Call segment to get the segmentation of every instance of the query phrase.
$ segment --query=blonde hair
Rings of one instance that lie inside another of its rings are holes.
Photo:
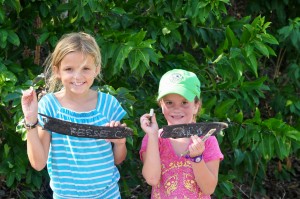
[[[56,77],[54,73],[56,67],[59,69],[62,60],[68,53],[75,52],[82,52],[83,54],[92,56],[94,60],[96,67],[101,67],[101,56],[100,49],[97,43],[94,38],[90,35],[86,33],[82,32],[76,33],[71,33],[63,35],[57,44],[53,52],[47,58],[44,64],[45,66],[45,70],[44,74],[45,76],[46,90],[49,92],[53,92],[62,88],[62,84]]]

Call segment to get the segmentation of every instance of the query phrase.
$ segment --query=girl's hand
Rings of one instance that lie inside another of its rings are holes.
[[[191,136],[191,138],[193,143],[189,146],[189,153],[190,157],[195,157],[201,155],[205,149],[205,145],[201,138],[200,138],[196,135],[195,135]]]
[[[32,86],[30,89],[23,91],[23,96],[22,94],[21,102],[22,108],[26,123],[28,124],[32,124],[36,123],[38,114],[38,102],[36,93]]]
[[[120,121],[111,121],[111,122],[106,124],[105,126],[110,127],[117,127],[119,126],[126,127],[126,124],[125,123],[121,124]],[[123,138],[119,139],[106,139],[107,142],[111,142],[115,144],[125,144],[126,142],[126,138]]]
[[[151,115],[147,113],[142,116],[141,115],[140,121],[141,127],[144,131],[146,133],[149,135],[158,135],[158,129],[159,131],[158,125],[156,120],[156,116],[154,113],[153,116],[149,116]]]

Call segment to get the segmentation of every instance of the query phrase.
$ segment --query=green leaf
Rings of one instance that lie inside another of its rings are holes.
[[[138,49],[131,51],[128,57],[128,59],[131,70],[132,71],[136,70],[136,68],[137,68],[139,64],[141,59],[140,56],[141,51]]]
[[[266,46],[266,45],[261,42],[257,40],[255,40],[254,43],[255,48],[262,54],[267,57],[269,57],[269,52]]]
[[[203,7],[202,9],[197,10],[198,19],[195,18],[196,21],[200,20],[202,24],[203,23],[204,24],[209,15],[211,10],[210,7],[211,6],[205,6],[207,7]],[[198,24],[194,22],[193,24],[196,25],[194,24]]]
[[[26,184],[30,184],[32,179],[32,170],[28,170],[26,173]]]
[[[114,13],[119,15],[126,14],[126,11],[122,8],[118,7],[114,7],[111,11]]]
[[[243,121],[243,113],[244,112],[240,111],[238,113],[234,115],[232,119],[234,119],[232,120],[241,124]]]
[[[132,43],[137,46],[141,43],[142,43],[143,39],[144,39],[147,32],[145,31],[141,31],[136,34],[133,34],[130,38],[129,42],[125,43],[128,45],[132,45],[129,43],[133,42]],[[149,40],[147,41],[153,42],[153,40]]]
[[[90,10],[89,6],[85,6],[83,10],[83,15],[84,21],[89,22],[93,16],[93,15],[90,11]]]
[[[171,31],[166,27],[165,26],[162,30],[163,35],[166,35],[171,33]]]
[[[57,11],[60,12],[62,12],[70,10],[74,7],[76,6],[76,4],[66,3],[60,3],[58,7],[57,6]]]
[[[6,144],[4,146],[4,153],[5,157],[8,157],[10,149],[12,148],[8,146],[10,145]]]
[[[254,121],[258,124],[262,123],[261,122],[261,114],[259,109],[257,107],[255,110],[255,114],[253,120],[254,118],[253,122]]]
[[[244,50],[246,54],[246,57],[248,57],[252,55],[253,55],[254,51],[254,49],[253,45],[251,45],[247,44],[246,46],[245,44]]]
[[[42,177],[41,177],[37,175],[32,175],[32,183],[33,183],[35,187],[39,189],[41,187],[42,181]]]
[[[252,54],[248,57],[249,65],[249,66],[251,70],[255,75],[256,79],[258,77],[258,73],[257,71],[258,67],[257,60],[256,56],[253,54]]]
[[[226,4],[230,4],[230,0],[220,0],[218,1],[222,2]]]
[[[279,36],[280,34],[283,38],[284,41],[288,36],[289,38],[289,36],[291,33],[293,29],[292,26],[286,26],[278,30]]]
[[[44,43],[48,38],[50,34],[49,32],[44,32],[46,33],[41,34],[37,41],[38,44],[40,45]]]
[[[152,62],[156,64],[157,65],[158,65],[160,57],[161,59],[162,57],[162,55],[159,51],[158,55],[157,53],[155,53],[154,49],[147,48],[142,50],[145,52],[147,52],[147,54],[148,54],[151,61]]]
[[[91,20],[92,14],[91,14],[89,6],[85,6],[82,11],[83,13],[82,12],[84,20],[84,21],[89,22]]]
[[[282,160],[287,157],[290,151],[290,149],[289,151],[290,146],[291,145],[286,143],[286,138],[284,137],[275,136],[275,140],[274,144],[275,152],[277,156],[278,157]]]
[[[267,22],[263,25],[262,30],[266,35],[266,29],[270,27],[271,22]]]
[[[6,49],[7,44],[6,40],[5,42],[0,42],[0,48],[4,49],[5,47]]]
[[[46,17],[48,15],[49,11],[48,7],[47,7],[46,3],[41,3],[40,8],[40,12],[43,17]]]
[[[19,46],[20,45],[20,41],[18,36],[14,31],[10,30],[8,32],[8,39],[7,40],[12,44],[16,46]]]
[[[246,132],[245,131],[242,127],[237,128],[235,131],[232,132],[236,132],[231,139],[233,144],[236,146],[238,146],[238,145],[240,141],[245,135]]]
[[[286,136],[297,141],[300,141],[300,132],[296,130],[289,130],[287,131],[286,132]]]
[[[22,194],[25,195],[26,198],[36,198],[36,196],[32,193],[34,192],[30,190],[29,190],[22,191]]]
[[[129,66],[130,64],[131,70],[131,71],[135,71],[138,67],[141,61],[145,64],[146,68],[149,68],[149,55],[147,50],[141,49],[134,49],[136,50],[132,50],[128,56]],[[140,66],[141,68],[141,65]]]
[[[268,50],[270,55],[275,56],[276,56],[276,54],[274,50],[269,46],[266,46]]]
[[[15,11],[19,14],[21,10],[21,5],[19,0],[7,0],[6,3],[11,7],[14,9],[15,9]]]
[[[214,64],[219,62],[222,58],[223,57],[223,53],[219,55],[212,63],[214,63]]]
[[[254,168],[253,167],[254,162],[253,161],[253,156],[252,158],[253,154],[250,152],[246,152],[245,155],[245,165],[247,165],[247,170],[249,173],[253,173]]]
[[[234,32],[229,28],[231,27],[227,26],[225,31],[226,33],[226,39],[227,39],[229,43],[229,47],[237,47],[239,43],[238,39],[236,38]]]
[[[243,64],[240,60],[239,58],[235,58],[230,60],[232,69],[233,69],[234,73],[234,74],[239,81],[241,77],[242,77],[243,73]]]
[[[300,38],[300,34],[299,30],[293,30],[291,33],[290,37],[291,39],[292,44],[296,47],[300,44],[300,40],[299,36]]]
[[[6,183],[7,187],[11,187],[13,184],[15,180],[15,173],[13,172],[12,172],[8,173],[8,175],[6,177]]]
[[[273,36],[269,34],[261,34],[261,36],[263,40],[263,42],[266,42],[271,44],[278,45],[279,44],[276,38]]]
[[[249,33],[250,35],[254,34],[254,27],[249,24],[245,24],[244,27]]]
[[[5,19],[5,18],[4,9],[3,11],[2,7],[0,7],[0,23],[3,23]]]
[[[239,48],[230,48],[230,54],[229,59],[236,58],[236,57],[240,57],[242,54],[241,49]]]
[[[245,156],[243,152],[239,149],[235,149],[234,152],[234,158],[235,162],[234,160],[234,166],[236,166],[240,165],[240,164],[244,159]]]
[[[208,100],[203,103],[203,108],[202,108],[205,113],[205,114],[209,114],[212,108],[212,107],[216,105],[217,99],[216,95],[213,96],[209,98],[208,99]]]
[[[262,121],[261,116],[260,110],[257,108],[255,110],[255,114],[253,118],[252,119],[248,119],[243,122],[246,124],[250,124],[255,123],[259,125],[260,125]]]
[[[0,42],[3,43],[5,42],[6,43],[8,35],[8,32],[4,29],[0,29]]]
[[[202,1],[198,2],[198,4],[199,8],[204,8],[205,7],[209,4],[209,1]],[[191,6],[192,8],[197,9],[198,9],[198,7],[196,6]],[[195,3],[198,1],[193,1]]]
[[[201,49],[205,56],[206,57],[211,59],[214,55],[214,53],[210,47],[209,46],[205,46],[207,47]]]
[[[264,120],[262,124],[263,125],[269,129],[270,130],[277,132],[284,131],[285,133],[288,129],[288,126],[286,126],[285,122],[284,122],[280,119],[274,118],[271,118]]]
[[[233,195],[232,191],[233,189],[233,185],[230,183],[226,182],[222,182],[219,184],[221,191],[222,189],[222,193],[223,191],[225,195],[226,193],[226,196],[228,196],[232,197]]]
[[[3,101],[6,102],[12,101],[16,99],[19,99],[21,97],[20,94],[16,93],[9,93],[4,97]]]
[[[264,17],[261,17],[260,15],[256,17],[251,24],[253,27],[260,27],[260,24],[264,22]]]
[[[241,85],[241,89],[244,90],[249,91],[254,90],[258,89],[256,90],[262,89],[260,88],[264,85],[263,84],[267,79],[267,77],[261,77],[253,81],[244,81]]]
[[[261,137],[261,142],[259,146],[260,152],[261,150],[262,155],[265,160],[271,160],[269,159],[273,158],[274,152],[274,145],[275,139],[273,135],[267,134],[262,134]]]
[[[48,40],[53,48],[54,47],[55,47],[58,41],[58,39],[56,35],[51,35]]]
[[[227,117],[227,113],[232,107],[235,104],[236,100],[234,99],[229,99],[224,101],[223,101],[218,105],[215,107],[215,115],[219,118],[225,118]]]
[[[248,43],[248,41],[249,41],[251,37],[251,32],[250,34],[249,30],[244,27],[243,30],[242,34],[241,39],[240,38],[241,43]]]
[[[147,52],[147,50],[146,52],[143,48],[141,51],[141,60],[145,65],[148,69],[149,67],[149,60],[150,62],[149,58],[149,54]]]
[[[113,75],[119,72],[123,66],[125,59],[126,59],[133,48],[132,46],[126,45],[125,46],[121,46],[116,52],[117,54],[114,65],[113,66],[112,73]]]

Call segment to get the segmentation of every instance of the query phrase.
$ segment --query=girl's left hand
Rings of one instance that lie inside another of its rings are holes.
[[[126,127],[126,124],[125,123],[121,124],[120,121],[111,121],[111,122],[106,124],[105,126],[110,127],[117,127],[119,126]],[[106,139],[107,142],[111,142],[115,144],[125,144],[126,142],[126,138],[123,138],[119,139]]]
[[[191,136],[191,138],[193,143],[189,146],[189,153],[190,157],[195,157],[201,155],[205,149],[205,145],[201,138],[200,138],[196,135],[195,135]]]

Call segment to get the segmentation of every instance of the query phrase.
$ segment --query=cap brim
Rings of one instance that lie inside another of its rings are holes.
[[[187,99],[187,100],[191,102],[194,101],[196,95],[192,93],[189,89],[187,89],[184,87],[177,85],[173,87],[171,86],[166,89],[168,90],[162,90],[159,92],[159,96],[157,97],[157,101],[158,101],[163,97],[169,94],[178,94],[182,96]]]

